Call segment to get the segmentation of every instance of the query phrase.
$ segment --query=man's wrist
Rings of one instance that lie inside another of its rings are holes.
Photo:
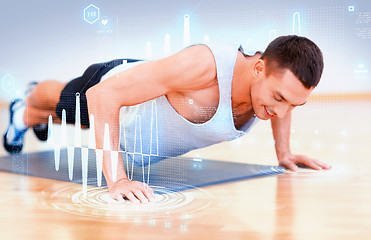
[[[110,189],[116,184],[123,181],[131,181],[126,177],[122,177],[120,178],[119,178],[115,181],[107,181],[107,185],[108,189]]]
[[[278,160],[279,160],[285,157],[286,156],[291,155],[291,152],[289,148],[280,148],[282,149],[276,148],[276,155]]]

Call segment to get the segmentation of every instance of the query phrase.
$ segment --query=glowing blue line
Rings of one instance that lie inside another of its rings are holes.
[[[103,150],[111,151],[109,150],[111,150],[110,144],[110,140],[109,125],[108,123],[105,123],[104,138]]]
[[[97,176],[97,183],[99,187],[101,186],[102,182],[102,171],[103,155],[103,150],[101,149],[96,149],[96,160]]]
[[[72,182],[73,177],[73,173],[74,157],[74,146],[67,146],[68,160],[68,166],[69,178]]]
[[[128,154],[126,150],[127,150],[126,139],[126,132],[125,125],[123,122],[123,126],[124,142],[124,149],[126,161],[128,179],[129,179],[129,169]],[[120,123],[120,130],[121,128],[121,121]],[[120,136],[121,134],[121,129],[120,131]],[[121,139],[120,137],[120,141],[121,143]]]
[[[141,119],[141,115],[136,115],[135,121],[134,136],[134,147],[133,152],[127,151],[127,144],[125,124],[123,122],[123,130],[124,152],[126,157],[127,167],[127,171],[128,179],[131,180],[133,179],[133,175],[135,156],[139,153],[142,159],[142,173],[143,183],[146,183],[145,179],[144,168],[144,156],[148,156],[149,160],[148,164],[147,179],[147,185],[149,185],[150,177],[150,170],[151,156],[158,156],[159,149],[158,148],[158,120],[157,103],[154,99],[151,106],[152,107],[151,112],[151,126],[150,149],[150,153],[148,154],[143,153],[143,144],[141,127],[142,127]],[[155,136],[156,138],[156,153],[153,153],[153,142]],[[139,132],[139,140],[140,148],[141,149],[137,150],[137,144],[138,130]],[[129,163],[128,156],[132,156],[131,168],[129,171]],[[156,134],[154,134],[153,127],[154,123],[156,126]],[[121,134],[121,123],[120,125],[120,136]],[[120,144],[122,139],[120,137]]]
[[[247,51],[249,54],[253,54],[254,48],[254,40],[250,38],[247,40]]]
[[[86,198],[87,194],[87,184],[88,166],[88,154],[89,149],[87,148],[83,148],[81,149],[82,169],[82,174],[83,192],[83,198]]]
[[[117,179],[117,172],[118,156],[118,151],[112,151],[110,152],[111,158],[111,165],[112,175],[112,179],[115,183]]]
[[[152,57],[152,48],[151,43],[149,40],[146,44],[146,59],[151,59]]]
[[[55,143],[54,134],[54,128],[53,124],[52,115],[49,115],[48,122],[48,134],[47,143],[53,145],[54,149],[54,155],[55,167],[56,171],[59,171],[60,161],[60,145],[58,145]]]
[[[90,121],[89,126],[90,126],[89,129],[89,147],[90,149],[94,149],[96,148],[95,131],[95,125],[94,116],[95,115],[91,114],[89,120]]]
[[[140,152],[139,154],[141,155],[142,165],[142,176],[143,182],[145,182],[144,171],[144,161],[143,150],[142,133],[141,127],[142,127],[141,121],[141,117],[139,115],[135,116],[137,117],[139,124],[139,133],[140,133],[139,135],[140,139],[139,137],[140,145]],[[134,147],[134,152],[136,151]]]
[[[48,122],[48,133],[47,144],[54,144],[54,135],[53,130],[54,132],[53,126],[52,115],[49,115]]]
[[[67,135],[66,117],[66,111],[64,108],[62,111],[62,118],[61,135],[61,144],[62,146],[66,146],[67,144],[67,138],[66,133]]]
[[[185,16],[184,14],[184,36],[183,43],[184,47],[186,47],[190,45],[190,16],[186,14]]]
[[[125,149],[123,152],[119,150],[115,151],[111,150],[109,127],[107,123],[105,125],[103,149],[97,149],[95,139],[95,130],[94,115],[90,115],[89,143],[89,147],[81,147],[81,131],[80,108],[80,96],[78,92],[76,95],[76,107],[75,130],[75,141],[73,145],[68,145],[66,137],[66,111],[62,109],[62,128],[61,145],[55,143],[53,120],[51,115],[49,116],[48,123],[48,137],[47,142],[54,146],[55,167],[57,172],[59,170],[60,156],[60,147],[62,145],[67,147],[68,169],[69,179],[73,181],[74,150],[76,147],[81,149],[82,168],[83,186],[84,196],[86,196],[87,186],[88,165],[89,153],[89,149],[95,149],[96,157],[97,179],[98,186],[101,186],[102,178],[103,151],[111,151],[111,163],[113,180],[116,181],[117,175],[118,154],[125,153],[127,164],[128,179],[132,180],[133,178],[134,162],[136,154],[140,154],[142,161],[142,173],[143,183],[146,183],[144,168],[144,157],[148,156],[149,160],[148,164],[147,181],[147,188],[150,180],[150,172],[151,156],[159,156],[158,135],[158,117],[157,104],[156,100],[152,100],[151,119],[150,153],[148,154],[143,153],[142,124],[140,115],[136,115],[134,143],[134,152],[127,151],[127,144],[125,124],[121,125],[120,126],[119,147],[122,139],[123,140]],[[132,155],[133,157],[130,175],[129,168],[128,155]],[[137,132],[139,129],[139,137],[140,147],[139,151],[136,150],[137,138]],[[156,145],[155,150],[153,147],[154,138],[156,138]],[[120,136],[123,129],[123,139]],[[156,132],[154,134],[154,127]]]
[[[209,44],[210,42],[210,37],[208,35],[204,35],[204,42],[205,44]]]
[[[159,153],[158,138],[158,118],[157,103],[155,99],[152,103],[152,113],[153,113],[153,109],[155,109],[154,113],[155,115],[156,133],[156,152],[155,156],[158,156],[159,155],[158,151]],[[153,114],[151,116],[152,120],[153,118]],[[151,132],[151,136],[152,138],[152,134]]]
[[[75,119],[75,146],[77,147],[81,147],[81,128],[80,111],[80,94],[78,93],[76,93],[76,102]]]
[[[55,143],[54,148],[54,153],[55,163],[55,167],[56,171],[59,171],[60,161],[60,145],[56,145]]]
[[[292,33],[295,34],[295,16],[298,16],[298,26],[299,34],[297,35],[301,35],[301,29],[300,18],[300,14],[299,12],[295,12],[293,15],[293,29]]]
[[[171,51],[170,39],[170,35],[169,34],[165,34],[164,41],[164,56],[166,56],[170,55]]]
[[[269,40],[271,41],[275,39],[277,35],[276,30],[272,29],[269,33]]]
[[[134,139],[134,152],[132,158],[131,174],[130,176],[129,172],[127,173],[129,181],[130,180],[134,179],[133,178],[133,174],[134,162],[135,155],[136,141],[137,133],[136,135],[137,130],[137,126],[136,128],[137,123],[137,119],[136,117],[135,124]]]
[[[97,180],[97,184],[100,188],[101,185],[102,179],[102,168],[103,154],[103,150],[100,149],[96,149],[96,144],[95,133],[95,123],[94,116],[92,113],[89,118],[89,126],[90,124],[89,133],[89,149],[95,149],[96,161],[96,168]]]

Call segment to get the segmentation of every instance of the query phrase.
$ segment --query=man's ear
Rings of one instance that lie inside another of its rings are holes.
[[[265,69],[265,64],[263,60],[261,59],[260,59],[255,63],[254,67],[254,71],[253,73],[256,78],[260,77],[263,73]]]

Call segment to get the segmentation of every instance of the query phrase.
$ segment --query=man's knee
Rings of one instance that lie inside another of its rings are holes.
[[[59,100],[59,97],[63,88],[65,85],[65,83],[62,83],[55,80],[47,80],[49,81],[44,81],[37,84],[27,96],[26,99],[26,104],[30,105],[37,108],[51,109],[55,108],[55,107]]]

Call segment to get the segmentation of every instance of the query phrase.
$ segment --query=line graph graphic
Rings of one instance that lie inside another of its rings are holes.
[[[190,17],[187,13],[185,16],[184,14],[184,35],[183,46],[186,47],[190,45]]]
[[[209,44],[210,42],[210,36],[208,35],[204,35],[204,42],[205,44]]]
[[[150,41],[147,41],[146,46],[146,55],[145,53],[146,59],[151,59],[152,57],[152,45]]]
[[[269,33],[269,41],[270,41],[274,40],[277,36],[277,33],[275,29],[272,29]]]
[[[164,55],[165,57],[170,55],[171,51],[170,35],[171,34],[165,34],[164,39]]]
[[[299,12],[295,12],[293,15],[293,23],[292,34],[302,35],[301,34],[301,27],[300,18],[300,14]],[[296,18],[297,20],[297,33],[295,28],[296,22]]]
[[[93,114],[89,116],[90,125],[88,141],[88,146],[82,146],[82,134],[80,104],[80,93],[76,93],[75,98],[76,107],[75,112],[74,139],[73,145],[67,142],[67,133],[66,110],[62,110],[61,132],[59,137],[55,135],[52,116],[50,115],[48,121],[48,136],[47,143],[53,146],[55,166],[55,170],[59,172],[61,159],[61,148],[67,148],[68,177],[72,181],[74,177],[73,172],[75,161],[75,148],[81,149],[81,155],[83,191],[83,195],[86,196],[87,188],[88,165],[89,164],[89,154],[94,153],[96,161],[96,167],[97,185],[101,188],[103,171],[104,152],[109,153],[111,164],[113,182],[117,180],[117,169],[118,161],[121,160],[120,154],[125,156],[126,162],[126,170],[129,180],[133,179],[135,159],[140,159],[142,166],[142,179],[143,183],[148,183],[144,186],[148,187],[150,180],[151,157],[159,157],[158,134],[158,127],[157,104],[156,100],[151,100],[150,129],[150,138],[142,139],[142,131],[143,119],[147,117],[140,114],[135,115],[134,135],[129,138],[127,134],[127,127],[124,122],[120,122],[119,127],[119,142],[118,146],[124,146],[123,150],[119,149],[112,149],[111,144],[110,127],[108,123],[104,123],[104,136],[96,136],[95,123],[95,118]],[[184,47],[188,47],[191,43],[190,36],[190,15],[187,14],[183,16],[184,22],[183,43]],[[292,30],[293,34],[301,34],[300,12],[293,13]],[[164,55],[167,56],[171,54],[170,34],[165,34],[164,39]],[[152,59],[152,43],[147,40],[145,49],[147,59]],[[248,37],[247,42],[247,51],[255,51],[254,46],[254,39]],[[103,137],[103,148],[96,148],[96,137]],[[271,41],[277,37],[277,30],[271,29],[269,33],[269,40]],[[149,154],[143,151],[144,141],[149,141]],[[204,43],[210,43],[210,35],[204,35]],[[145,172],[145,162],[144,158],[148,159],[148,166],[146,174]],[[129,143],[131,143],[134,147],[132,151],[128,151]],[[131,164],[128,160],[131,159]]]
[[[51,115],[49,116],[48,127],[48,136],[47,143],[53,146],[54,151],[55,169],[59,172],[61,147],[67,148],[67,158],[69,179],[72,181],[74,177],[73,174],[75,154],[75,148],[81,148],[81,164],[82,174],[83,196],[86,197],[87,191],[88,175],[89,153],[89,149],[94,150],[96,162],[96,168],[97,184],[100,188],[102,184],[102,174],[103,158],[104,152],[109,152],[110,156],[113,182],[117,180],[117,167],[120,154],[125,154],[126,158],[128,180],[132,180],[134,175],[134,164],[135,156],[141,157],[142,161],[142,177],[145,188],[147,189],[150,182],[150,169],[151,157],[155,156],[159,156],[157,113],[157,104],[155,99],[151,102],[150,131],[150,139],[142,139],[142,123],[141,119],[147,116],[136,115],[135,122],[135,135],[134,139],[128,139],[124,122],[120,122],[119,139],[118,147],[122,146],[120,141],[124,141],[124,150],[111,148],[110,128],[108,123],[105,123],[103,147],[102,149],[96,148],[96,137],[102,136],[96,136],[95,125],[95,117],[91,114],[89,118],[90,124],[88,141],[89,140],[88,146],[82,146],[82,138],[80,104],[80,94],[76,93],[76,101],[74,135],[74,145],[67,145],[67,133],[66,112],[63,108],[62,114],[61,133],[60,137],[57,137],[54,131],[53,119]],[[144,141],[149,141],[150,146],[149,155],[143,152]],[[131,152],[127,150],[127,144],[133,140],[134,150]],[[144,155],[148,157],[148,166],[147,173],[145,173]],[[138,141],[137,135],[139,139],[139,146],[136,146]],[[131,158],[131,164],[129,161],[129,155]]]
[[[272,41],[279,36],[289,34],[302,35],[302,14],[298,11],[293,11],[290,15],[289,20],[285,23],[289,26],[288,31],[281,28],[267,29],[263,27],[261,28],[264,32],[264,36],[267,36],[268,44]],[[182,30],[183,49],[193,44],[198,44],[202,42],[206,44],[210,44],[211,35],[205,34],[209,31],[201,31],[196,26],[196,31],[197,32],[193,33],[191,27],[191,14],[186,14],[182,16],[183,32]],[[158,40],[152,39],[151,41],[147,41],[143,47],[147,50],[145,56],[149,59],[156,59],[159,57],[166,57],[171,55],[176,48],[176,44],[170,41],[170,37],[174,38],[168,33],[164,32],[163,38],[160,39],[163,54],[161,56],[156,54],[152,49],[157,49],[158,45]],[[239,40],[238,44],[245,43],[244,48],[247,52],[255,53],[257,51],[263,51],[261,44],[261,39],[254,38],[254,35],[249,35],[249,38]],[[193,39],[199,39],[197,40],[191,41],[191,34],[195,35]],[[258,37],[261,32],[257,32]]]

